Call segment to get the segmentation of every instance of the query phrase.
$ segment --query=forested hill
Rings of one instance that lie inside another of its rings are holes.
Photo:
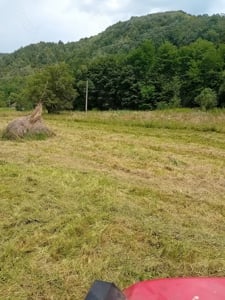
[[[147,39],[152,40],[155,45],[158,46],[164,42],[168,41],[177,46],[189,44],[199,38],[202,38],[214,42],[225,42],[225,36],[224,28],[225,24],[225,17],[220,15],[208,16],[209,15],[197,16],[193,16],[181,11],[175,12],[157,13],[139,17],[133,17],[128,21],[124,22],[120,22],[110,27],[100,34],[95,37],[88,40],[89,46],[94,46],[95,54],[100,52],[105,53],[114,53],[120,51],[127,51],[137,46],[143,41]]]
[[[200,38],[216,43],[221,43],[225,42],[225,16],[221,15],[215,15],[211,16],[205,15],[195,16],[187,14],[181,11],[176,12],[170,12],[150,14],[142,17],[133,17],[129,20],[124,22],[120,22],[108,28],[103,32],[93,37],[81,39],[80,41],[65,44],[60,41],[57,43],[49,43],[41,42],[37,44],[32,44],[26,47],[20,49],[11,54],[4,55],[0,61],[1,70],[5,70],[3,76],[9,71],[16,71],[16,68],[26,67],[25,72],[29,72],[29,67],[39,67],[43,65],[50,64],[62,61],[67,61],[71,63],[75,62],[79,64],[87,61],[100,55],[111,54],[115,54],[127,52],[136,47],[143,41],[148,39],[152,40],[157,47],[164,42],[169,41],[176,46],[187,45]]]
[[[151,66],[147,64],[149,68],[145,70],[145,64],[142,65],[142,89],[137,81],[135,89],[133,83],[134,94],[140,92],[134,97],[139,98],[151,93],[152,89],[159,92],[154,93],[155,101],[164,101],[163,97],[158,96],[163,93],[162,87],[159,86],[159,82],[143,83],[146,79],[145,76],[149,76],[150,69],[155,75],[163,71],[158,61],[160,48],[168,43],[166,47],[172,47],[166,55],[171,55],[170,51],[181,51],[175,54],[179,56],[184,49],[195,43],[200,43],[199,46],[204,53],[208,49],[212,53],[213,49],[220,52],[220,58],[217,57],[217,63],[224,59],[222,46],[225,42],[225,15],[215,15],[211,16],[205,15],[193,16],[181,11],[157,13],[139,17],[133,17],[129,20],[124,22],[120,22],[108,28],[103,32],[95,36],[88,38],[84,38],[77,42],[64,43],[60,41],[57,43],[50,43],[42,42],[21,48],[13,53],[4,55],[0,55],[0,106],[12,93],[16,94],[26,81],[26,77],[47,66],[58,63],[65,62],[76,77],[81,82],[88,73],[102,63],[107,58],[109,64],[109,58],[119,60],[133,67],[133,70],[124,70],[128,77],[133,77],[133,73],[138,74],[135,57],[142,50],[142,55],[138,58],[144,59],[144,51],[149,51],[149,54],[152,58]],[[184,77],[180,77],[179,72],[188,72],[183,53],[180,58],[174,56],[174,67],[179,59],[179,61],[183,60],[184,69],[182,71],[179,66],[173,74],[173,81],[179,79],[179,87]],[[217,80],[220,72],[220,83],[223,81],[222,76],[223,66],[217,70]],[[146,41],[151,43],[148,50],[143,48]],[[210,88],[218,89],[214,92],[218,93],[219,86],[210,86]],[[95,97],[98,98],[97,91],[100,87],[95,87]],[[142,107],[155,107],[155,103],[150,104]],[[184,54],[191,56],[190,52],[191,48]],[[139,108],[138,104],[130,107],[127,108]],[[130,100],[128,94],[126,98],[126,103]],[[79,90],[79,86],[75,86],[79,93],[82,94]],[[111,106],[102,104],[102,108]],[[92,77],[93,88],[95,83]],[[151,45],[154,49],[154,56],[152,50]],[[181,103],[186,103],[184,98]],[[203,45],[203,41],[209,43]],[[102,60],[97,62],[98,58]],[[180,91],[176,96],[180,95]]]

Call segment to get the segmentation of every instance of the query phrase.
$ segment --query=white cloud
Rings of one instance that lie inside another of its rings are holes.
[[[225,0],[219,0],[217,1],[212,1],[209,11],[210,14],[223,13],[225,13]]]

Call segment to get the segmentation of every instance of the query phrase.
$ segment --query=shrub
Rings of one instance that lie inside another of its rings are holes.
[[[210,88],[206,88],[201,91],[201,92],[195,99],[195,103],[199,105],[202,110],[207,110],[213,108],[217,106],[217,97],[215,91],[214,91]]]

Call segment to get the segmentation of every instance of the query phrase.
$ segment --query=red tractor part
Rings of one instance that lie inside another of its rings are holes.
[[[218,278],[202,277],[197,278],[172,278],[164,279],[150,280],[139,282],[127,288],[122,292],[112,283],[101,281],[95,281],[88,293],[85,300],[225,300],[225,277]]]
[[[173,278],[171,279],[166,279],[150,280],[137,283],[127,288],[123,292],[127,300],[225,300],[225,278]]]

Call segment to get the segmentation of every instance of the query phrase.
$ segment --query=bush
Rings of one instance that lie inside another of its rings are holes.
[[[213,108],[217,106],[217,97],[216,92],[209,88],[204,88],[201,93],[195,98],[195,103],[199,105],[202,110],[207,110]]]
[[[162,101],[158,102],[156,105],[156,109],[160,110],[164,110],[169,109],[177,108],[181,107],[181,99],[179,97],[175,96],[171,99],[171,101],[170,102]]]

